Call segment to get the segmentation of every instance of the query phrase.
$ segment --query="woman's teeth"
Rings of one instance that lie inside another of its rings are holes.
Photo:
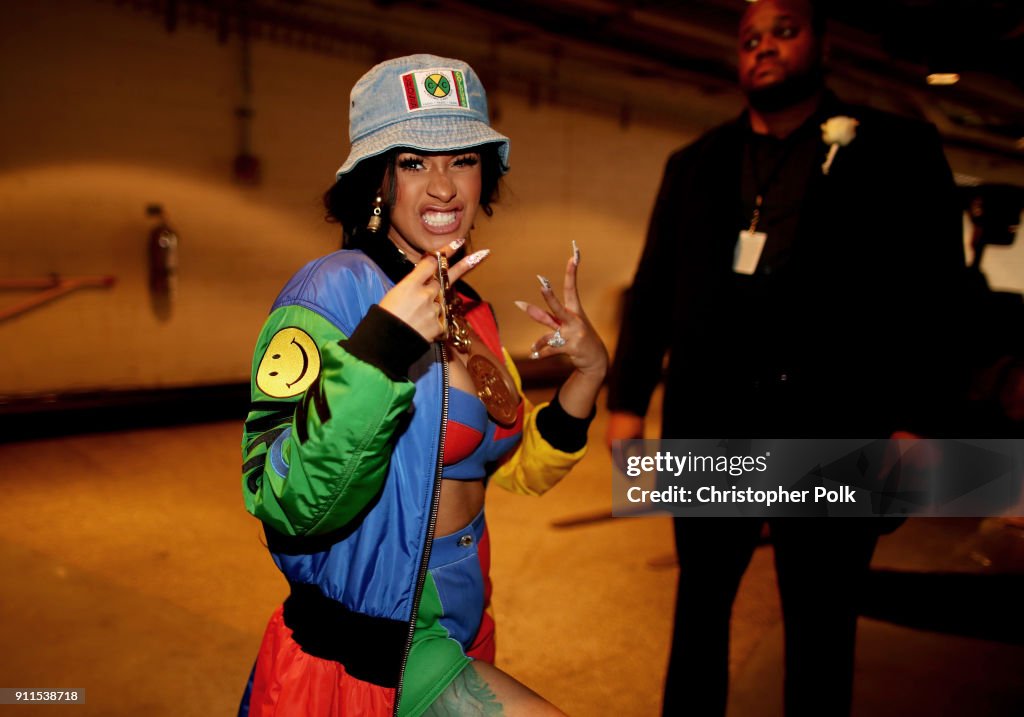
[[[442,227],[450,225],[456,221],[457,214],[454,210],[449,212],[427,212],[422,215],[423,221],[428,225],[432,227]]]

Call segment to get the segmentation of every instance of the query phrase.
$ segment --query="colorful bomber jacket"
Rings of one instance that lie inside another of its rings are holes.
[[[415,332],[376,305],[394,282],[360,250],[342,250],[309,263],[288,282],[275,302],[258,339],[252,367],[251,404],[243,435],[243,492],[247,510],[263,522],[272,557],[292,588],[284,607],[284,620],[305,652],[337,662],[370,693],[373,701],[393,704],[397,714],[404,667],[410,647],[440,488],[442,421],[446,403],[447,375],[442,345],[434,343],[420,356],[392,355],[374,363],[364,360],[368,334],[379,346],[382,332]],[[539,432],[536,419],[547,404],[532,407],[525,403],[521,443],[490,473],[490,480],[517,493],[539,495],[557,483],[582,456],[586,447],[570,452],[555,449]],[[519,378],[507,354],[504,358],[518,385]]]

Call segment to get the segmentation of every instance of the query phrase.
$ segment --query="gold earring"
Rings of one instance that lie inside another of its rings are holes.
[[[366,227],[367,231],[374,233],[378,232],[382,223],[382,210],[383,198],[378,194],[375,198],[370,218]]]

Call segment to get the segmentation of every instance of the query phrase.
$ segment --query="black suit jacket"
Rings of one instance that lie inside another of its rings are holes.
[[[816,436],[874,437],[899,429],[946,433],[955,395],[960,394],[963,374],[957,335],[964,270],[961,209],[935,127],[865,107],[843,104],[831,95],[824,99],[817,118],[845,115],[859,119],[855,140],[838,151],[829,174],[811,172],[792,254],[784,270],[773,277],[768,301],[752,300],[731,268],[738,233],[750,220],[741,210],[740,184],[748,117],[744,115],[709,132],[669,158],[651,220],[645,248],[630,292],[610,378],[609,408],[643,415],[668,355],[662,434],[670,439],[712,435],[797,437]],[[822,141],[821,162],[829,149]]]

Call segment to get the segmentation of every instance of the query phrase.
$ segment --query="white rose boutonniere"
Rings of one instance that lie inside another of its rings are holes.
[[[852,142],[856,135],[856,129],[859,124],[857,119],[846,116],[836,116],[828,119],[825,123],[821,125],[823,141],[830,146],[827,157],[822,166],[822,173],[828,176],[831,165],[840,146],[845,146]]]

